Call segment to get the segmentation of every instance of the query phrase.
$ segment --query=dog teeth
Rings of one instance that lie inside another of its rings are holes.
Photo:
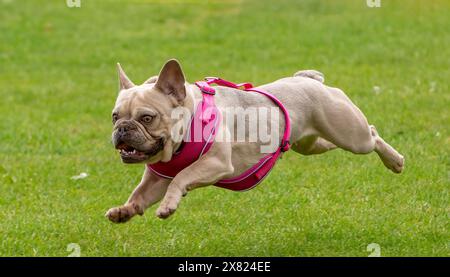
[[[120,154],[125,155],[133,155],[141,153],[139,152],[135,149],[132,151],[128,151],[124,149],[120,149],[119,152]]]

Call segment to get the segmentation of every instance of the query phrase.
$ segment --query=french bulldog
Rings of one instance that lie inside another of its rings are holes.
[[[396,174],[402,172],[404,165],[404,157],[382,139],[373,125],[369,125],[367,119],[361,111],[346,95],[342,90],[325,85],[323,73],[313,70],[303,70],[285,78],[257,87],[274,95],[282,102],[289,112],[292,129],[290,140],[292,150],[303,155],[320,154],[338,148],[357,154],[368,154],[375,151],[385,166]],[[112,140],[124,163],[138,163],[149,164],[169,161],[182,143],[173,138],[172,128],[181,122],[189,122],[182,118],[173,118],[172,113],[174,109],[182,107],[192,112],[202,99],[202,93],[198,87],[187,82],[179,62],[173,59],[166,62],[158,75],[150,78],[141,85],[135,85],[127,76],[118,63],[119,93],[112,114],[113,131]],[[180,172],[172,179],[160,177],[146,167],[140,182],[124,205],[110,209],[106,214],[107,219],[117,223],[126,222],[136,215],[142,215],[147,208],[160,201],[156,214],[160,218],[167,218],[176,211],[183,196],[193,189],[210,185],[222,179],[238,176],[259,161],[265,154],[260,151],[261,141],[244,142],[235,140],[230,136],[230,140],[216,140],[206,154]],[[229,107],[276,107],[274,103],[264,95],[221,86],[216,88],[215,102],[220,111]],[[226,124],[220,124],[217,132],[220,137],[227,137],[233,130]],[[280,141],[284,128],[284,121],[278,126]],[[284,120],[280,110],[279,119]]]

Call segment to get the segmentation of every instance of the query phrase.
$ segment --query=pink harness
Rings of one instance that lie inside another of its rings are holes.
[[[291,127],[289,115],[287,110],[284,106],[274,95],[259,89],[253,88],[253,85],[249,83],[236,84],[216,77],[209,77],[202,81],[195,82],[202,92],[202,101],[197,107],[183,141],[178,151],[174,154],[169,162],[160,162],[153,164],[147,164],[148,168],[158,175],[165,178],[174,178],[179,172],[193,163],[209,150],[213,143],[221,120],[221,114],[214,102],[215,88],[211,84],[239,89],[260,93],[270,98],[283,111],[285,119],[285,131],[280,145],[276,151],[267,155],[262,158],[254,165],[239,176],[227,179],[220,180],[213,185],[235,191],[245,191],[253,188],[263,180],[273,168],[276,162],[283,152],[287,151],[290,147],[289,140],[291,132]]]

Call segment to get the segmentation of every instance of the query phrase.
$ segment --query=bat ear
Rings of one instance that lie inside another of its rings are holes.
[[[176,98],[179,102],[183,101],[186,95],[185,86],[185,78],[182,70],[180,65],[178,61],[174,59],[170,59],[172,60],[167,61],[161,70],[158,77],[156,82],[155,87],[163,92],[168,95],[171,95]]]
[[[128,77],[125,73],[120,64],[121,63],[117,63],[118,74],[119,80],[119,90],[128,89],[135,86],[134,84]]]

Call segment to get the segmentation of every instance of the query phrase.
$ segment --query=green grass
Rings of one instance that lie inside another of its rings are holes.
[[[291,256],[367,256],[366,246],[371,243],[379,243],[382,256],[450,256],[449,206],[450,152],[450,92],[449,87],[450,3],[446,1],[382,1],[382,8],[367,8],[365,0],[343,1],[260,1],[161,1],[139,0],[127,1],[81,0],[82,8],[67,8],[64,1],[0,0],[0,107],[2,116],[0,126],[0,256],[66,256],[68,243],[79,243],[82,256],[167,256],[258,255]],[[287,153],[266,181],[250,192],[235,193],[212,187],[195,191],[183,200],[177,213],[165,222],[154,217],[155,207],[124,225],[114,225],[104,218],[105,211],[124,202],[139,180],[143,165],[122,165],[110,142],[110,114],[117,92],[116,62],[120,61],[131,78],[138,83],[157,73],[162,64],[171,57],[179,58],[190,82],[214,74],[234,81],[249,81],[260,84],[289,75],[300,69],[315,68],[325,73],[327,84],[342,88],[364,112],[385,139],[406,156],[406,169],[402,175],[395,175],[386,170],[375,154],[358,156],[339,150],[318,156],[308,157]],[[69,177],[88,171],[87,179],[73,181]],[[374,93],[373,86],[380,86],[380,93]]]

